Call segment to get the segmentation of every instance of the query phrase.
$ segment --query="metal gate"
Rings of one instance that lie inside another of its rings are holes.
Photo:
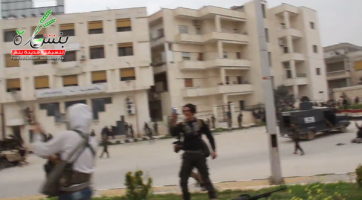
[[[220,124],[220,122],[227,122],[228,120],[228,112],[230,112],[230,106],[228,105],[219,105],[221,106],[217,106],[217,114],[216,118]]]

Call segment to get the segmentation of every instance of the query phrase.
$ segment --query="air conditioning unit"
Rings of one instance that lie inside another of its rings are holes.
[[[195,26],[201,26],[201,21],[199,20],[193,20],[194,27]]]
[[[85,61],[86,60],[86,56],[85,55],[81,55],[80,61],[81,59],[81,61]]]
[[[134,101],[132,97],[128,97],[125,99],[126,107],[126,111],[128,115],[134,115],[135,113],[135,106]]]
[[[279,45],[283,47],[285,46],[285,42],[283,40],[279,40]]]

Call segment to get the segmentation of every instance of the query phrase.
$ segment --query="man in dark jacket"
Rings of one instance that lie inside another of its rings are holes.
[[[184,153],[182,157],[182,164],[180,174],[180,183],[182,190],[184,200],[190,200],[191,198],[190,194],[188,190],[188,180],[194,167],[197,168],[202,177],[203,182],[205,187],[208,191],[209,197],[211,199],[216,199],[216,193],[214,188],[209,177],[209,173],[206,158],[204,154],[206,148],[202,139],[202,134],[206,135],[209,141],[213,151],[212,156],[213,160],[217,157],[215,141],[209,129],[203,121],[195,118],[196,108],[193,104],[188,104],[183,107],[183,112],[186,118],[184,122],[177,124],[177,114],[172,112],[173,120],[172,130],[171,132],[173,136],[178,137],[181,133],[184,138],[183,143],[183,147]]]
[[[300,138],[300,131],[296,124],[292,123],[294,124],[291,124],[291,130],[293,134],[293,139],[295,143],[295,149],[294,154],[298,154],[297,153],[299,149],[301,151],[301,155],[304,155],[304,151],[303,150],[299,144]]]
[[[243,115],[241,110],[240,113],[238,116],[238,122],[239,128],[242,128]]]

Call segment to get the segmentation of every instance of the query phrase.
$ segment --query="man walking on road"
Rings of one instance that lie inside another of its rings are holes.
[[[184,153],[182,157],[182,164],[180,174],[180,183],[184,200],[190,200],[191,196],[188,190],[188,180],[194,167],[197,168],[202,177],[203,182],[205,187],[208,191],[209,197],[211,199],[216,199],[216,193],[214,188],[209,177],[209,173],[208,169],[207,162],[205,155],[208,150],[208,146],[207,146],[202,139],[202,134],[206,135],[211,145],[213,151],[212,153],[212,157],[214,160],[217,156],[215,142],[210,130],[206,125],[204,121],[195,118],[196,110],[196,106],[192,104],[188,104],[183,107],[183,112],[186,118],[184,122],[177,124],[177,114],[172,112],[172,128],[171,132],[172,136],[178,137],[181,134],[184,138],[183,143],[183,147]]]
[[[43,158],[47,158],[56,154],[60,154],[60,159],[64,161],[69,161],[68,158],[73,151],[78,148],[81,143],[85,142],[86,146],[77,152],[79,156],[75,157],[75,156],[70,159],[71,162],[63,172],[59,187],[60,187],[60,194],[57,200],[90,200],[93,192],[91,185],[91,181],[94,171],[94,161],[96,153],[97,143],[96,139],[94,137],[90,137],[90,128],[93,117],[91,110],[86,104],[76,104],[71,106],[67,110],[67,121],[69,122],[70,130],[63,131],[55,135],[55,137],[46,143],[41,142],[41,133],[43,132],[38,124],[33,127],[33,131],[37,134],[36,141],[31,148],[33,153]]]
[[[106,153],[108,158],[110,158],[108,150],[108,139],[109,135],[108,137],[107,133],[103,133],[102,136],[102,142],[103,150],[100,156],[100,158],[103,158],[103,154]]]
[[[295,149],[294,154],[298,154],[297,153],[299,149],[301,151],[301,155],[304,155],[304,151],[303,150],[299,144],[300,138],[300,131],[296,124],[292,123],[294,124],[291,124],[291,130],[293,133],[293,139],[295,143]]]
[[[238,122],[239,128],[242,128],[242,125],[243,115],[241,110],[240,113],[238,116]]]

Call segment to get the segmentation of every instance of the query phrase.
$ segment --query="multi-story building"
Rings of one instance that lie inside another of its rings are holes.
[[[66,48],[66,53],[62,61],[46,60],[19,60],[11,59],[11,50],[19,48],[13,44],[13,39],[16,34],[15,29],[24,30],[23,43],[30,37],[39,21],[39,17],[7,20],[0,20],[0,26],[2,30],[0,34],[0,99],[4,107],[4,120],[6,135],[12,134],[21,135],[26,142],[32,142],[32,134],[23,110],[32,111],[37,120],[43,125],[46,132],[54,134],[66,128],[66,124],[62,123],[67,107],[79,102],[88,104],[92,108],[94,121],[91,125],[99,137],[101,129],[105,126],[114,126],[117,132],[119,125],[123,120],[133,125],[136,134],[142,128],[143,123],[150,121],[147,90],[154,84],[152,71],[148,23],[146,7],[95,12],[51,16],[56,18],[56,23],[42,30],[37,37],[41,37],[45,34],[58,37],[61,31],[63,39],[67,36],[69,41],[65,44],[44,44],[43,49],[53,49]],[[131,106],[127,107],[127,97]]]
[[[337,88],[353,86],[360,84],[362,76],[362,47],[348,43],[341,43],[335,45],[324,47],[325,56],[326,70],[329,89],[330,95],[333,96],[332,91]]]
[[[64,0],[52,0],[55,2],[50,2],[57,4],[53,6],[41,7],[35,7],[34,5],[34,1],[32,0],[0,0],[0,18],[4,19],[8,19],[32,17],[42,16],[48,9],[52,9],[54,14],[64,14]]]
[[[248,106],[263,103],[265,98],[262,86],[262,79],[260,58],[259,39],[257,28],[256,9],[254,1],[241,6],[236,6],[229,9],[207,6],[197,10],[185,8],[163,9],[149,17],[151,37],[152,59],[155,77],[155,86],[150,92],[151,117],[156,118],[162,118],[171,112],[171,107],[180,107],[189,102],[196,104],[200,116],[218,115],[219,119],[225,117],[225,104],[232,103],[233,111],[243,110]],[[266,26],[270,66],[273,77],[274,87],[281,85],[287,86],[289,91],[297,98],[307,95],[310,99],[323,101],[327,99],[327,88],[324,63],[319,31],[319,23],[316,11],[305,7],[295,7],[287,4],[283,4],[274,8],[268,9],[265,1],[262,8]]]

